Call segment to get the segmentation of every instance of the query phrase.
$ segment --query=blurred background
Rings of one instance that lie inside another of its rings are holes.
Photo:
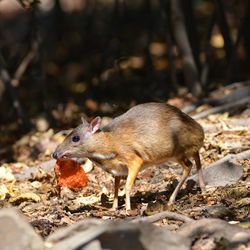
[[[80,122],[80,116],[91,117],[97,115],[114,117],[137,103],[152,101],[180,100],[176,103],[181,109],[186,102],[192,102],[208,96],[211,91],[236,81],[244,81],[250,78],[249,64],[250,60],[250,4],[248,0],[132,0],[0,0],[0,146],[13,141],[22,133],[33,128],[45,130],[51,127],[58,129],[68,128]]]

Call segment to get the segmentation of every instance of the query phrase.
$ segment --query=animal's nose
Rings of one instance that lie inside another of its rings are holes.
[[[56,159],[58,158],[58,154],[57,151],[54,151],[54,153],[52,155],[53,158]]]

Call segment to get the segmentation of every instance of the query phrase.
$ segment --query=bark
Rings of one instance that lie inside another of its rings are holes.
[[[174,35],[180,54],[182,58],[183,68],[184,75],[186,83],[190,91],[194,96],[198,97],[202,95],[202,90],[201,83],[200,83],[198,70],[193,56],[189,40],[188,39],[187,33],[184,22],[184,19],[181,7],[181,2],[183,1],[177,0],[172,0],[171,3],[171,16]]]

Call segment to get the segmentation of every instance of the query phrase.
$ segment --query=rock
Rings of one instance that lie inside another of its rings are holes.
[[[225,221],[218,219],[202,219],[200,220],[191,222],[186,224],[177,231],[177,234],[189,238],[189,240],[194,241],[197,239],[204,237],[213,239],[213,240],[217,247],[211,249],[250,249],[248,248],[241,248],[241,246],[246,246],[250,247],[250,230],[242,228],[236,225],[229,224]],[[223,248],[219,247],[223,246]]]
[[[246,217],[248,218],[244,218],[243,221],[242,219],[238,225],[243,228],[248,229],[250,230],[250,217]]]
[[[15,179],[15,178],[11,171],[7,166],[6,168],[3,164],[1,167],[0,165],[0,179],[6,180],[9,181],[14,181]]]
[[[17,210],[10,208],[0,210],[0,249],[3,250],[44,250],[44,244],[42,238],[38,235],[37,235],[33,229],[29,224]]]
[[[218,205],[213,205],[205,209],[205,214],[210,217],[217,218],[232,218],[234,217],[234,213],[233,212],[230,208],[225,206],[226,205],[220,204],[216,204]]]
[[[172,250],[178,250],[190,249],[190,241],[187,239],[171,232],[166,229],[162,229],[151,224],[147,223],[141,223],[133,224],[121,222],[117,222],[112,225],[108,230],[98,237],[104,249],[118,249],[123,250],[130,249],[161,250],[167,249]]]
[[[213,164],[204,169],[203,172],[206,185],[213,187],[230,185],[231,184],[236,183],[242,177],[243,171],[243,167],[231,161],[226,161],[220,164]],[[189,176],[188,180],[190,179],[196,181],[197,181],[197,175],[194,175],[190,177]]]
[[[89,248],[82,248],[88,246],[90,242],[98,241],[103,249],[114,249],[125,250],[129,249],[148,250],[162,250],[166,249],[173,250],[183,250],[190,249],[191,241],[185,237],[177,235],[165,229],[160,228],[148,223],[130,223],[122,221],[101,221],[88,219],[77,223],[72,226],[57,232],[46,239],[46,245],[51,247],[52,250],[62,250],[87,249]],[[99,246],[96,242],[96,248],[93,247],[89,249],[99,249]]]
[[[84,250],[102,250],[101,243],[100,245],[100,241],[96,240],[95,240],[91,242],[84,247],[80,249]]]

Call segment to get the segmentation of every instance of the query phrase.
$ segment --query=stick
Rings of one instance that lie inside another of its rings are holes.
[[[11,82],[11,78],[7,70],[0,64],[0,80],[4,85],[6,89],[9,93],[13,103],[13,107],[15,108],[19,118],[21,119],[22,123],[26,125],[27,124],[27,120],[23,109],[21,105],[17,94],[15,89],[12,85]]]
[[[218,107],[212,108],[208,110],[206,110],[197,114],[193,115],[192,118],[197,120],[200,119],[204,118],[212,114],[224,112],[230,110],[230,109],[242,106],[248,103],[250,103],[250,100],[249,96],[233,103],[226,104]]]
[[[9,93],[13,102],[13,105],[16,110],[16,111],[24,126],[27,126],[29,123],[27,119],[26,115],[22,107],[15,89],[19,84],[20,80],[22,76],[25,72],[28,66],[36,54],[37,51],[39,47],[39,42],[38,40],[34,40],[32,44],[32,48],[31,49],[23,59],[16,71],[13,78],[12,78],[7,70],[3,65],[3,57],[4,56],[0,55],[0,63],[1,61],[0,68],[0,81],[4,84],[6,89]]]
[[[250,158],[250,149],[247,150],[237,154],[229,154],[224,157],[221,159],[212,164],[210,164],[207,168],[213,167],[221,164],[227,161],[232,161],[248,159]]]
[[[12,86],[18,86],[21,78],[22,76],[25,72],[28,66],[32,60],[34,58],[39,47],[39,42],[38,40],[34,40],[32,44],[31,49],[26,55],[23,59],[21,63],[19,65],[15,72],[14,76],[11,81]]]
[[[158,213],[156,214],[151,216],[139,218],[132,220],[131,222],[135,223],[140,222],[144,222],[153,223],[155,222],[163,219],[166,218],[174,220],[182,221],[186,223],[186,222],[190,222],[194,221],[194,220],[184,215],[173,212],[166,211],[162,211],[164,212]]]
[[[242,99],[246,97],[250,97],[250,81],[244,81],[242,82],[238,82],[228,85],[210,93],[210,95],[215,95],[220,93],[224,90],[230,90],[231,92],[222,97],[218,98],[205,98],[197,101],[186,106],[182,109],[183,112],[188,113],[192,112],[193,111],[198,107],[204,104],[208,104],[214,106],[218,106],[227,104],[235,102]]]

